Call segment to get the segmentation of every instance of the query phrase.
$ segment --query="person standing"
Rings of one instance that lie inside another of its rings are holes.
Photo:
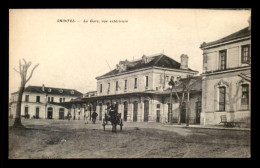
[[[92,120],[93,124],[95,124],[96,118],[98,115],[95,111],[92,113]]]
[[[85,109],[84,114],[85,125],[86,124],[88,124],[89,116],[89,111],[88,113],[87,109]]]

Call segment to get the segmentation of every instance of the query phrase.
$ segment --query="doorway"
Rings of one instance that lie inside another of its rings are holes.
[[[59,118],[60,120],[64,120],[64,108],[60,108],[59,111]]]
[[[137,122],[137,116],[138,108],[138,104],[136,100],[134,103],[133,101],[133,107],[134,105],[133,109],[134,107],[133,114],[133,122]]]
[[[144,102],[144,122],[148,122],[149,110],[149,102],[150,101],[146,100]]]
[[[125,122],[126,121],[127,121],[128,107],[128,103],[126,102],[124,102],[124,118],[123,116]]]
[[[186,104],[184,101],[182,104],[181,118],[181,123],[186,123]]]
[[[35,118],[38,119],[39,119],[39,107],[36,107],[36,111]]]
[[[48,119],[52,119],[53,117],[53,108],[52,107],[48,107],[47,118]]]
[[[199,102],[196,102],[196,123],[199,124],[200,122],[201,106],[201,101],[197,101]]]

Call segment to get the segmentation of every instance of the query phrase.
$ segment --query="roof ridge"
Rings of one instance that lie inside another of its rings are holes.
[[[75,90],[78,91],[76,89],[72,89],[62,88],[52,87],[44,86],[46,88],[57,89],[70,90]],[[36,86],[30,85],[26,87],[37,87],[41,88],[42,86]]]

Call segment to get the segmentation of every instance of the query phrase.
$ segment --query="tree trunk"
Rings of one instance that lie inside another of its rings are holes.
[[[190,114],[190,94],[188,90],[187,96],[187,100],[186,109],[187,109],[186,114],[186,126],[189,126]]]
[[[13,126],[13,128],[24,128],[24,127],[21,122],[21,110],[22,98],[25,86],[25,85],[22,81],[21,86],[19,89],[19,93],[17,102],[16,113],[15,120]]]

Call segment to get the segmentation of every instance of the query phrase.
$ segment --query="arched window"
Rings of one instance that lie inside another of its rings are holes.
[[[242,89],[241,104],[243,106],[248,106],[249,104],[249,85],[247,84],[242,84],[241,87],[242,85]]]

